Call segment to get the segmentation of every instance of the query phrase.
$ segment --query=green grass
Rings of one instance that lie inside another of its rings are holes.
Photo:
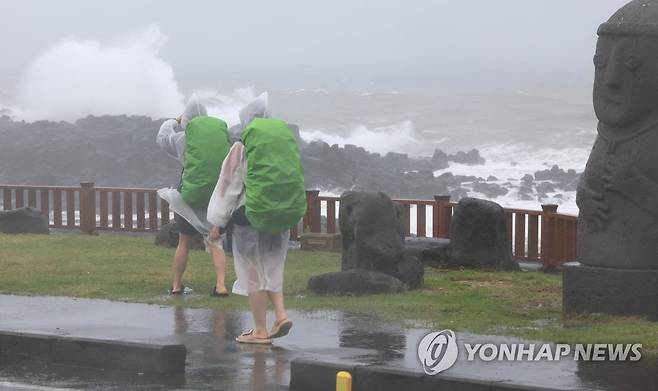
[[[287,262],[284,281],[287,307],[309,311],[327,309],[342,310],[380,315],[394,322],[498,335],[507,335],[565,343],[643,343],[645,354],[658,354],[658,323],[637,318],[596,315],[563,317],[561,305],[561,275],[534,273],[495,273],[469,270],[457,271],[426,270],[424,288],[402,294],[353,297],[319,296],[306,292],[306,282],[310,276],[341,269],[339,254],[316,252],[290,251]],[[163,304],[181,304],[191,307],[199,307],[248,310],[246,298],[234,295],[222,300],[207,297],[215,280],[209,254],[192,250],[184,280],[200,295],[173,300],[165,295],[169,283],[173,250],[154,246],[152,238],[137,237],[62,235],[39,236],[29,235],[0,235],[0,293],[59,295]],[[227,280],[230,284],[235,278],[231,258],[227,263]]]

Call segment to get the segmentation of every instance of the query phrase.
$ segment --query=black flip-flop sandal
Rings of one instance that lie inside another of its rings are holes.
[[[229,293],[227,292],[217,292],[216,287],[213,287],[213,291],[211,292],[210,296],[215,297],[228,297],[229,295]]]

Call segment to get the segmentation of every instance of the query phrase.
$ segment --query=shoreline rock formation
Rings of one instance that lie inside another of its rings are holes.
[[[0,146],[0,183],[42,185],[76,186],[82,181],[93,181],[99,186],[154,188],[178,185],[180,165],[158,148],[154,140],[162,120],[154,120],[148,117],[119,115],[113,116],[88,117],[72,123],[65,122],[39,121],[31,123],[12,121],[8,116],[0,117],[0,136],[4,142]],[[405,154],[392,152],[383,156],[354,145],[338,146],[319,141],[307,142],[300,141],[300,150],[305,168],[307,188],[341,191],[354,190],[359,191],[384,192],[395,198],[431,198],[435,195],[451,195],[456,201],[474,190],[486,198],[494,199],[515,190],[516,185],[501,183],[494,177],[482,178],[472,175],[457,175],[447,172],[435,177],[435,171],[448,169],[451,164],[481,165],[486,163],[477,149],[450,154],[437,149],[431,157],[411,157]],[[545,196],[550,190],[567,191],[574,189],[579,174],[571,171],[566,172],[556,167],[535,173],[533,180],[525,185],[519,199]]]

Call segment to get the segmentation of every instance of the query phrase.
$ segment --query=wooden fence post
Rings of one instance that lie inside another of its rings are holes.
[[[327,233],[336,233],[337,228],[336,227],[336,201],[334,200],[329,200],[331,201],[327,201],[327,222],[326,229]]]
[[[451,217],[450,204],[450,195],[434,195],[433,216],[433,237],[438,238],[448,238],[449,236],[450,221]]]
[[[80,207],[79,209],[80,229],[83,234],[94,234],[96,226],[96,208],[95,199],[94,182],[80,182],[79,203]]]
[[[303,222],[303,228],[304,232],[308,231],[312,232],[317,233],[321,232],[321,217],[320,202],[318,198],[320,191],[318,190],[306,190],[307,210]]]
[[[555,233],[556,223],[555,214],[557,213],[558,205],[552,204],[547,204],[545,205],[541,205],[542,209],[541,236],[541,261],[545,268],[551,268],[555,266],[557,262],[556,258],[557,252],[556,246],[557,246]]]

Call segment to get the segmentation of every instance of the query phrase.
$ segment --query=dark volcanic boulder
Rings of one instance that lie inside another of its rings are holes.
[[[477,149],[473,149],[467,152],[460,151],[453,155],[449,155],[449,160],[454,162],[459,163],[470,165],[481,165],[485,163],[485,159],[481,157],[479,152]]]
[[[436,170],[448,168],[449,166],[449,158],[447,154],[441,150],[436,148],[431,159],[431,163],[432,163]]]
[[[377,271],[399,278],[411,288],[418,287],[423,276],[422,264],[414,265],[414,261],[406,260],[404,256],[404,228],[402,220],[402,208],[383,193],[348,192],[341,195],[339,216],[340,228],[343,239],[342,270],[361,269]]]
[[[346,192],[340,198],[339,220],[341,233],[343,237],[342,270],[348,270],[356,268],[379,271],[391,275],[395,273],[395,264],[401,260],[404,247],[404,227],[402,221],[402,209],[384,193]]]
[[[411,257],[403,256],[402,261],[396,264],[396,271],[394,275],[397,279],[402,280],[408,289],[417,289],[421,287],[423,283],[424,271],[424,266],[419,259]]]
[[[405,242],[405,256],[417,259],[425,266],[437,267],[449,265],[450,240],[442,238],[407,238]]]
[[[386,274],[368,270],[357,269],[353,269],[348,271],[328,273],[317,276],[311,277],[308,282],[307,288],[311,291],[317,294],[357,295],[364,294],[397,293],[405,290],[405,285],[398,279]]]
[[[0,233],[21,234],[49,234],[49,229],[48,222],[38,209],[31,208],[22,208],[0,212]]]
[[[450,249],[450,260],[453,265],[478,268],[493,268],[501,270],[519,270],[518,264],[513,261],[507,233],[505,212],[502,207],[496,203],[489,201],[471,198],[463,198],[455,209],[451,222],[450,229],[451,244]]]
[[[178,226],[176,222],[172,221],[165,225],[162,226],[155,239],[155,244],[159,246],[174,248],[176,248],[178,244],[179,232]],[[200,250],[204,250],[205,247],[202,235],[197,234],[193,236],[193,238],[189,249]]]
[[[423,265],[418,258],[405,256],[404,247],[404,227],[402,221],[402,209],[385,194],[379,193],[347,192],[342,195],[340,201],[339,221],[342,238],[342,257],[341,272],[313,277],[309,282],[309,290],[321,293],[343,293],[347,294],[364,293],[377,293],[399,291],[396,283],[391,290],[391,279],[395,280],[407,288],[414,289],[422,285],[424,273]],[[386,280],[382,277],[382,273],[387,276]],[[356,283],[362,286],[349,286]],[[382,289],[382,284],[389,287]],[[364,272],[378,272],[373,274]]]
[[[508,190],[501,186],[495,183],[475,182],[472,187],[473,191],[480,193],[487,197],[494,198],[508,194]]]

